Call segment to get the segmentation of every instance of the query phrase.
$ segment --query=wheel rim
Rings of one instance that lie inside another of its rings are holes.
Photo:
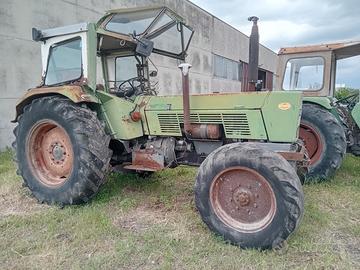
[[[57,187],[63,185],[68,179],[72,172],[74,156],[70,138],[65,130],[55,122],[50,120],[45,120],[36,124],[29,133],[26,147],[30,168],[33,173],[41,183],[49,187]]]
[[[264,177],[254,170],[246,167],[232,167],[221,172],[214,178],[210,190],[210,199],[212,207],[216,215],[227,225],[238,231],[247,233],[260,231],[268,226],[274,218],[276,211],[276,200],[274,191],[268,182]]]
[[[310,165],[312,165],[318,161],[319,161],[323,150],[323,145],[320,134],[319,134],[317,130],[311,126],[307,124],[301,123],[300,128],[299,136],[300,138],[304,143],[304,145],[307,150],[310,160]]]

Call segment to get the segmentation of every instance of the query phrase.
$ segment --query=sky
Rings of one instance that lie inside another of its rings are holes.
[[[255,15],[260,18],[259,24],[260,38],[261,43],[276,52],[282,47],[324,43],[340,41],[360,40],[360,0],[244,0],[223,0],[219,1],[209,0],[191,0],[196,4],[226,22],[230,24],[242,32],[249,35],[251,30],[251,23],[247,22],[247,17]],[[349,87],[360,88],[360,55],[346,60],[338,61],[337,84],[344,84]]]

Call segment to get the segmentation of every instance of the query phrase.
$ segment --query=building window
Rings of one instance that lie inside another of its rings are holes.
[[[226,58],[221,56],[217,55],[214,54],[214,76],[220,78],[231,80],[240,81],[242,80],[242,64],[243,63],[232,60]]]

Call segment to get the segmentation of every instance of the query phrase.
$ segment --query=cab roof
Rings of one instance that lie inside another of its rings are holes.
[[[303,53],[320,52],[330,51],[335,54],[337,59],[343,59],[355,56],[360,55],[360,41],[346,41],[348,42],[327,43],[314,45],[302,46],[290,47],[280,48],[278,55],[293,54]]]

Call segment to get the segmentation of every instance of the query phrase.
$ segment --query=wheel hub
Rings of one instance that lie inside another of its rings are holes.
[[[252,200],[253,202],[253,195],[250,191],[243,188],[236,188],[233,193],[233,201],[237,204],[242,207],[247,206],[249,205]]]
[[[215,213],[227,225],[241,232],[256,232],[268,226],[272,220],[276,212],[276,203],[275,194],[271,186],[267,180],[255,170],[245,167],[238,166],[227,169],[219,173],[213,180],[210,190],[210,200]]]
[[[64,146],[60,144],[60,145],[57,143],[55,143],[55,145],[52,150],[53,159],[52,157],[52,159],[56,161],[64,161]]]

